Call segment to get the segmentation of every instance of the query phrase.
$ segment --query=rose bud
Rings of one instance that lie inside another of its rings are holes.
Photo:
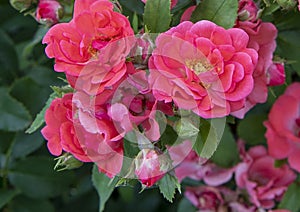
[[[56,24],[62,18],[63,14],[63,8],[60,4],[60,3],[54,0],[41,0],[38,5],[36,12],[36,19],[39,23],[43,24],[50,25],[50,26]]]

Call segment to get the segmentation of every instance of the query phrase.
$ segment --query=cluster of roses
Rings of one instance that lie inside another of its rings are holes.
[[[124,140],[130,132],[137,132],[136,137],[140,151],[134,159],[134,174],[145,186],[151,186],[165,175],[166,171],[162,164],[160,156],[162,152],[159,143],[162,131],[157,115],[158,111],[165,115],[164,123],[169,124],[169,117],[178,116],[177,110],[188,110],[203,118],[217,118],[229,115],[241,118],[255,105],[266,101],[268,93],[268,86],[279,85],[285,82],[283,63],[273,62],[273,53],[276,47],[277,28],[272,24],[264,22],[258,18],[258,6],[251,0],[240,0],[238,15],[234,28],[226,29],[206,20],[195,23],[188,21],[195,6],[188,8],[182,17],[180,24],[157,36],[155,44],[148,33],[135,36],[127,18],[114,10],[114,6],[109,0],[75,0],[73,19],[68,23],[60,23],[53,26],[44,37],[43,43],[47,44],[46,51],[47,57],[56,59],[54,69],[58,72],[64,72],[68,81],[74,92],[65,94],[61,97],[53,100],[45,115],[46,126],[41,131],[47,141],[48,149],[53,155],[58,156],[65,152],[70,153],[80,161],[96,163],[100,171],[112,178],[121,172],[124,159]],[[270,119],[266,124],[268,130],[267,135],[270,156],[263,146],[252,147],[247,153],[240,142],[240,153],[242,161],[236,166],[227,170],[223,170],[208,162],[204,164],[199,163],[200,158],[193,151],[175,170],[176,175],[180,181],[186,176],[203,181],[209,186],[205,187],[187,189],[186,196],[200,209],[207,208],[208,204],[219,202],[218,207],[222,207],[227,204],[234,209],[248,207],[239,202],[239,192],[229,200],[223,198],[233,192],[222,187],[214,188],[230,180],[234,172],[238,188],[246,189],[250,195],[250,200],[254,205],[251,210],[257,208],[269,209],[274,207],[274,198],[281,198],[288,185],[297,177],[287,164],[275,169],[274,160],[287,158],[292,168],[300,172],[300,159],[296,156],[300,149],[299,136],[300,116],[299,109],[300,97],[293,89],[299,90],[299,84],[290,87],[285,96],[280,98],[270,113]],[[176,160],[177,149],[186,149],[188,145],[186,140],[169,152],[171,159]],[[291,115],[276,112],[284,109]],[[288,108],[282,106],[289,101]],[[172,1],[172,6],[176,5],[176,1]],[[286,122],[276,120],[283,118]]]

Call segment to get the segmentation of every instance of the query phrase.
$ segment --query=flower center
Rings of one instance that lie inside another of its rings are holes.
[[[187,59],[185,63],[188,68],[192,70],[198,75],[201,73],[211,70],[213,67],[207,60],[201,59],[203,60],[191,59]]]

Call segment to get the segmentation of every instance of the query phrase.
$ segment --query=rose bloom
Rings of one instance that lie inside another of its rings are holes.
[[[89,62],[105,64],[108,63],[110,68],[119,62],[124,62],[126,58],[124,57],[130,49],[130,44],[127,44],[127,40],[122,38],[133,35],[133,31],[127,18],[121,14],[113,11],[113,4],[107,0],[75,0],[73,18],[69,23],[63,23],[57,24],[51,28],[43,38],[43,43],[47,44],[46,53],[49,58],[55,58],[55,64],[54,69],[59,72],[64,72],[68,75],[75,76],[79,76],[82,70]],[[91,67],[88,67],[88,71],[95,66],[91,65]],[[115,50],[116,46],[119,46],[118,51]]]
[[[45,116],[46,126],[42,129],[42,133],[46,140],[48,140],[47,146],[52,155],[58,156],[61,155],[63,151],[71,153],[77,159],[84,162],[95,162],[98,166],[99,170],[105,173],[110,177],[115,176],[121,170],[123,157],[123,153],[122,138],[115,129],[110,119],[106,114],[105,108],[98,108],[96,116],[87,110],[84,111],[75,105],[79,102],[75,102],[73,94],[67,94],[60,98],[54,99],[46,112]],[[91,128],[97,128],[98,131],[92,131]],[[79,98],[78,95],[74,97]]]
[[[240,154],[243,161],[237,165],[235,174],[235,178],[237,186],[242,189],[246,190],[250,198],[250,202],[254,204],[257,207],[261,207],[265,209],[272,209],[275,205],[275,201],[280,201],[288,186],[295,180],[296,176],[294,172],[285,164],[279,167],[275,167],[275,159],[268,154],[266,148],[263,146],[257,146],[250,148],[246,153],[245,151],[243,142],[239,141]]]
[[[230,190],[226,187],[214,187],[203,185],[204,186],[192,187],[187,187],[184,194],[187,199],[197,208],[199,212],[229,212],[227,211],[236,212],[256,212],[259,210],[253,205],[248,205],[241,197],[242,194],[237,191]]]
[[[180,182],[187,177],[197,181],[202,180],[208,185],[213,186],[218,186],[223,184],[229,181],[232,177],[235,168],[225,168],[219,167],[208,160],[204,158],[199,157],[196,152],[192,148],[192,143],[187,140],[178,145],[174,145],[168,148],[169,155],[173,162],[173,167],[175,167],[174,171],[176,176]]]
[[[220,192],[217,188],[208,186],[201,186],[197,187],[187,187],[185,192],[184,194],[187,199],[200,211],[206,212],[219,211],[224,211],[226,210],[222,210],[222,205],[223,207],[224,202],[223,198]]]
[[[76,132],[74,128],[73,121],[73,115],[72,111],[73,105],[72,100],[73,94],[66,94],[61,98],[57,98],[53,100],[50,106],[47,110],[45,114],[45,119],[46,125],[41,132],[45,139],[48,140],[47,146],[51,154],[57,156],[61,155],[63,151],[71,153],[76,158],[81,161],[86,162],[91,161],[86,154],[85,147],[81,145],[76,136]]]
[[[62,15],[63,11],[63,9],[59,2],[58,2],[55,0],[40,0],[36,11],[35,17],[38,22],[43,23],[50,25],[57,24]]]
[[[159,124],[156,120],[156,112],[159,111],[164,114],[173,115],[173,110],[172,105],[159,102],[155,99],[150,90],[148,84],[145,70],[137,70],[134,74],[130,75],[123,81],[115,92],[114,95],[110,101],[110,105],[108,111],[108,115],[113,119],[114,123],[120,134],[125,135],[126,133],[132,131],[137,125],[144,132],[146,137],[152,141],[157,141],[160,137],[160,133]]]
[[[273,54],[275,50],[276,46],[277,29],[273,24],[268,22],[264,22],[259,19],[255,19],[257,11],[256,6],[254,2],[250,0],[251,1],[240,1],[239,7],[240,6],[239,10],[246,10],[250,14],[249,18],[245,21],[237,20],[235,27],[242,29],[248,34],[249,38],[249,42],[247,47],[255,49],[258,53],[258,60],[257,64],[253,73],[254,83],[254,87],[252,91],[248,97],[247,96],[245,107],[231,114],[239,118],[243,118],[248,111],[252,108],[258,103],[262,103],[266,102],[268,93],[268,71],[270,67],[273,63]]]
[[[273,105],[269,114],[268,119],[264,124],[267,129],[265,136],[267,140],[269,153],[272,156],[277,159],[287,159],[290,166],[297,171],[300,172],[300,111],[300,82],[295,82],[288,87],[283,95],[280,96]]]
[[[166,161],[163,160],[166,158],[159,154],[156,150],[152,149],[142,149],[137,156],[134,161],[135,163],[135,173],[137,177],[141,182],[143,184],[147,186],[148,187],[150,187],[163,177],[168,170],[163,170],[163,165]]]
[[[194,24],[191,22],[184,22],[159,35],[155,42],[157,46],[149,60],[149,70],[150,68],[149,83],[151,88],[156,99],[166,102],[174,102],[179,109],[191,110],[202,117],[206,118],[221,117],[225,116],[234,111],[241,109],[245,103],[245,99],[251,92],[253,88],[253,79],[252,75],[257,61],[257,52],[247,47],[249,39],[248,35],[242,30],[233,28],[226,30],[209,21],[204,20]]]
[[[112,96],[114,92],[118,87],[127,77],[127,76],[135,71],[133,64],[130,62],[122,62],[122,61],[112,66],[109,64],[102,64],[98,62],[90,62],[83,68],[79,77],[75,76],[67,75],[67,79],[70,85],[78,91],[82,91],[92,96],[104,93],[106,92],[108,94],[110,92]]]

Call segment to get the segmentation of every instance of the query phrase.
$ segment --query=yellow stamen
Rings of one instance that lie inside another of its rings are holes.
[[[192,70],[198,75],[201,73],[211,70],[213,67],[209,62],[205,60],[189,59],[188,61],[187,59],[185,63],[188,68]]]

